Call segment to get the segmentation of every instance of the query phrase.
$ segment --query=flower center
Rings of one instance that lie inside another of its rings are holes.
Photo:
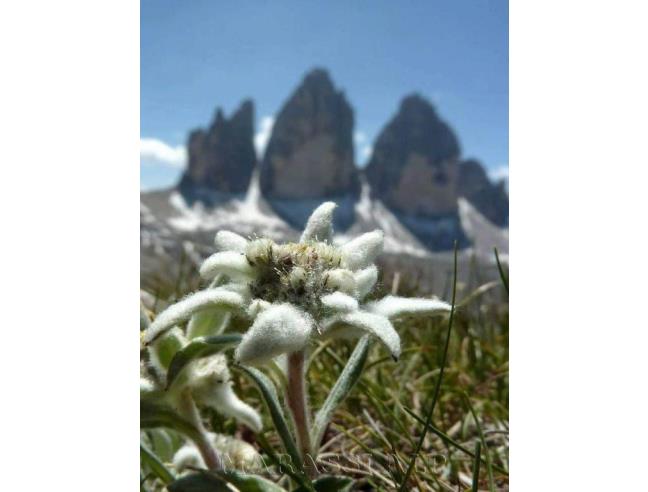
[[[333,291],[333,287],[327,284],[329,270],[338,268],[341,262],[341,257],[336,247],[321,243],[296,243],[278,244],[266,239],[259,239],[250,243],[246,252],[247,261],[255,268],[257,274],[255,279],[250,285],[252,296],[272,303],[277,302],[286,302],[299,306],[313,314],[317,313],[321,306],[320,297]]]

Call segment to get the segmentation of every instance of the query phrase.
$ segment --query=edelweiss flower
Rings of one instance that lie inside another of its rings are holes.
[[[140,394],[158,394],[174,408],[179,409],[182,405],[181,400],[186,395],[190,395],[193,400],[200,407],[210,407],[226,417],[232,417],[255,432],[260,432],[262,428],[261,417],[251,406],[240,400],[232,388],[231,377],[225,354],[219,353],[209,357],[193,360],[182,373],[182,377],[178,377],[167,391],[163,391],[154,384],[147,375],[140,375]],[[174,354],[188,344],[189,340],[176,325],[165,336],[158,339],[149,347],[149,355],[152,368],[159,375],[165,375]],[[201,313],[209,315],[209,310]]]
[[[277,244],[269,239],[248,240],[232,232],[220,231],[214,240],[219,251],[205,260],[200,269],[201,277],[211,282],[210,287],[187,297],[161,313],[145,333],[144,342],[149,343],[178,324],[207,312],[227,312],[247,318],[251,325],[234,353],[237,362],[249,365],[262,364],[280,355],[302,350],[315,338],[338,337],[356,337],[368,333],[380,340],[387,348],[394,359],[398,359],[401,351],[399,336],[391,323],[395,319],[413,315],[427,315],[450,311],[450,305],[440,300],[389,296],[377,301],[362,303],[374,288],[379,272],[373,263],[383,248],[383,232],[378,230],[364,234],[339,247],[332,245],[332,220],[335,203],[325,202],[313,212],[298,243]]]

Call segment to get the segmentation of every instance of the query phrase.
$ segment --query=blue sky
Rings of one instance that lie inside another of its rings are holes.
[[[208,124],[217,106],[222,106],[229,115],[245,98],[253,98],[256,107],[257,143],[262,147],[274,116],[307,71],[316,66],[328,69],[336,85],[344,90],[355,111],[357,163],[364,164],[375,137],[395,112],[404,95],[417,91],[431,100],[442,117],[454,128],[462,144],[463,156],[479,158],[494,175],[506,175],[508,163],[508,2],[502,0],[355,1],[351,2],[275,1],[141,0],[141,188],[146,189],[168,186],[176,182],[185,158],[184,145],[188,130]]]

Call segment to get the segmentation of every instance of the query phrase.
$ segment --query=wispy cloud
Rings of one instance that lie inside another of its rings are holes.
[[[171,146],[161,140],[153,138],[140,138],[140,165],[155,165],[178,168],[182,168],[186,166],[187,156],[186,148],[183,145]]]
[[[362,131],[356,131],[354,134],[354,142],[358,151],[358,164],[362,166],[365,162],[371,155],[373,148],[366,133]]]
[[[256,133],[254,137],[254,143],[256,150],[257,154],[259,158],[262,156],[270,137],[275,120],[274,116],[264,116],[261,120],[259,129]]]
[[[367,141],[367,137],[365,133],[361,131],[356,131],[354,134],[354,141],[356,145],[361,145],[363,144]]]
[[[504,164],[498,166],[494,168],[489,169],[488,173],[491,179],[495,181],[499,181],[503,179],[508,181],[509,177],[509,168],[508,164]]]

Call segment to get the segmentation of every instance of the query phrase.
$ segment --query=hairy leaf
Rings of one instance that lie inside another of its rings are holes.
[[[287,492],[283,488],[268,480],[260,476],[242,473],[234,470],[227,470],[218,474],[237,488],[241,492]]]
[[[175,430],[195,441],[201,438],[200,432],[189,422],[181,417],[170,407],[158,401],[140,400],[140,428],[154,428],[163,427]]]
[[[198,472],[198,473],[187,475],[170,484],[167,488],[169,492],[232,492],[232,489],[230,488],[225,480],[213,474],[205,472]]]
[[[370,338],[366,334],[358,342],[339,377],[329,394],[325,402],[317,413],[315,417],[311,434],[312,442],[317,449],[320,444],[327,425],[330,421],[336,409],[348,395],[354,385],[360,377],[366,361],[370,344]]]
[[[228,334],[205,338],[197,338],[193,340],[182,349],[177,352],[170,363],[167,375],[167,387],[168,389],[178,376],[184,367],[194,360],[210,356],[240,343],[242,336],[238,334]]]
[[[146,464],[155,475],[166,484],[173,482],[175,478],[172,473],[168,470],[157,456],[143,444],[140,444],[140,459],[142,464]]]
[[[303,472],[303,466],[299,452],[295,443],[292,437],[273,383],[267,376],[260,371],[254,368],[242,366],[237,366],[249,376],[250,376],[260,391],[271,415],[272,420],[281,438],[288,453],[297,469]]]

